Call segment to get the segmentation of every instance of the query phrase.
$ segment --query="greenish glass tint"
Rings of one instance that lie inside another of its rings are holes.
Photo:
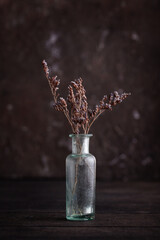
[[[95,218],[95,200],[96,178],[96,160],[93,155],[89,153],[89,140],[92,135],[90,134],[73,134],[69,136],[72,137],[72,153],[66,159],[66,217],[68,220],[81,221],[87,220],[91,220]]]

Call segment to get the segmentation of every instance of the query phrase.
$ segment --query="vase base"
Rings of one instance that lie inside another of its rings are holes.
[[[83,215],[76,215],[66,216],[66,219],[72,221],[83,221],[94,220],[95,219],[95,215],[93,214],[87,214]]]

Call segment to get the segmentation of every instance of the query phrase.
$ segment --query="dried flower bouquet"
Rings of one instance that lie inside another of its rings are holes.
[[[84,134],[88,134],[90,129],[90,128],[94,122],[106,109],[111,110],[113,106],[115,106],[120,103],[132,93],[124,93],[120,95],[119,95],[117,91],[115,91],[108,96],[106,94],[99,103],[99,104],[95,106],[95,109],[91,110],[93,109],[88,108],[88,104],[85,89],[82,83],[83,81],[80,77],[78,80],[72,81],[71,80],[71,85],[68,86],[68,91],[67,102],[62,96],[61,98],[57,92],[59,88],[60,80],[57,80],[57,76],[51,77],[49,75],[49,69],[45,60],[43,60],[42,65],[43,63],[43,67],[46,77],[48,80],[54,99],[54,108],[58,111],[60,111],[64,113],[71,127],[74,134],[79,134],[82,129]]]

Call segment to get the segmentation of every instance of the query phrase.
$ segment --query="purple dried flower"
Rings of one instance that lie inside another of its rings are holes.
[[[83,82],[82,78],[77,79],[79,80],[71,81],[71,85],[68,86],[68,94],[67,99],[67,101],[65,99],[61,97],[60,98],[58,93],[57,92],[59,88],[60,80],[57,80],[57,77],[50,77],[49,74],[49,69],[45,60],[42,61],[44,71],[49,83],[54,99],[54,106],[57,111],[60,111],[64,113],[68,120],[72,128],[73,133],[77,134],[81,133],[80,132],[81,127],[85,133],[89,133],[90,128],[96,119],[107,109],[112,110],[112,106],[114,106],[121,102],[127,97],[132,94],[128,93],[124,93],[120,96],[117,91],[114,91],[114,95],[112,92],[109,96],[105,95],[104,95],[102,99],[99,103],[99,105],[96,105],[94,110],[88,108],[88,104],[85,89],[82,83],[84,83]],[[70,104],[70,108],[68,110],[68,104],[67,106],[67,102]]]

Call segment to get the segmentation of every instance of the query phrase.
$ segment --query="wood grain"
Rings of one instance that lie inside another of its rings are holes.
[[[65,216],[65,181],[0,181],[0,239],[83,239],[96,239],[96,240],[109,238],[114,239],[160,239],[160,198],[159,183],[113,183],[97,182],[97,189],[96,216],[95,221],[79,222],[66,221]]]

